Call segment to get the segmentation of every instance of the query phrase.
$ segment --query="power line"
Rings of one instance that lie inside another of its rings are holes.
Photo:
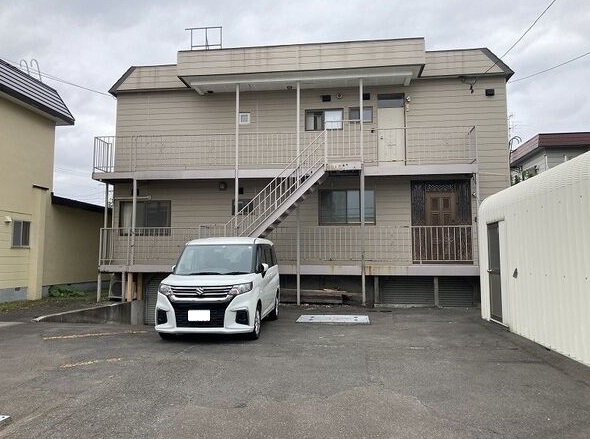
[[[500,55],[500,59],[504,58],[526,35],[536,24],[551,7],[557,0],[552,0],[551,2],[545,9],[535,20],[529,27],[516,41],[501,57]]]
[[[526,30],[510,47],[506,52],[495,61],[483,74],[484,75],[486,74],[511,51],[526,35],[537,23],[545,14],[557,0],[552,0],[550,3],[543,11]],[[470,86],[472,93],[473,91],[473,87],[477,81],[477,77],[474,82]]]
[[[113,96],[107,93],[74,83],[60,78],[46,73],[41,72],[40,70],[31,69],[27,72],[30,74],[31,72],[37,74],[41,77],[44,77],[51,80],[82,89],[88,91],[113,98]],[[15,61],[6,59],[7,58],[1,58],[3,59],[16,67],[20,69],[20,64],[16,63]]]
[[[587,56],[590,55],[590,51],[587,52],[569,60],[549,68],[540,71],[524,77],[517,79],[508,81],[508,83],[512,83],[528,79],[530,78],[541,74],[555,69],[570,63]]]

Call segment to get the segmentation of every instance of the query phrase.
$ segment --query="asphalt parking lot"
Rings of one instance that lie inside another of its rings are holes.
[[[0,426],[0,438],[363,438],[590,438],[590,369],[480,319],[478,309],[413,309],[373,310],[343,307],[308,307],[284,306],[279,321],[263,323],[261,338],[255,342],[225,337],[196,337],[164,343],[149,326],[63,324],[30,322],[14,324],[0,321],[0,415],[10,415],[11,421]],[[294,322],[302,314],[361,314],[370,316],[371,325],[332,325]]]

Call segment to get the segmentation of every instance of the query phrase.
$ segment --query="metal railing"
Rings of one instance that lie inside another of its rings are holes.
[[[326,131],[329,148],[327,154],[329,161],[360,160],[366,163],[384,163],[391,162],[403,165],[473,163],[477,157],[475,127],[421,127],[384,130],[367,128],[363,130],[364,155],[361,159],[360,142],[361,131],[358,123],[343,121],[343,129]],[[95,137],[93,171],[106,173],[119,172],[188,170],[208,169],[212,167],[231,168],[235,167],[235,134],[116,136]],[[239,133],[238,165],[242,168],[278,167],[282,168],[296,158],[297,153],[296,134],[292,132],[272,133]],[[317,130],[301,132],[301,145],[309,145],[318,134]]]
[[[412,226],[412,242],[413,254],[412,258],[414,263],[459,262],[473,262],[473,239],[474,233],[472,225],[457,225],[455,226]]]
[[[473,263],[474,225],[446,226],[379,226],[367,225],[364,229],[365,261],[401,266],[416,264],[451,263]],[[223,224],[204,224],[193,228],[136,228],[133,240],[130,228],[113,228],[101,229],[101,244],[100,265],[151,265],[170,266],[175,263],[185,243],[193,239],[215,236],[224,236],[232,232]],[[301,263],[313,262],[336,263],[340,262],[361,261],[361,226],[313,226],[301,228]],[[271,232],[269,237],[275,245],[281,263],[295,263],[297,253],[297,232],[295,227],[280,226]]]

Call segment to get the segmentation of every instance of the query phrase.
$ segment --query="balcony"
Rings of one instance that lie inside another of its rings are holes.
[[[364,260],[369,264],[386,264],[390,266],[404,266],[428,264],[474,264],[473,237],[475,232],[472,225],[454,226],[365,226],[364,231],[358,226],[326,226],[302,227],[300,234],[300,256],[302,264],[351,264],[358,265],[362,259],[361,250],[364,245]],[[176,261],[186,242],[192,239],[232,234],[231,226],[214,224],[204,224],[194,228],[136,228],[134,233],[127,228],[109,228],[101,230],[99,263],[102,271],[117,271],[126,267],[138,271],[167,271]],[[295,264],[297,257],[297,230],[293,227],[277,227],[269,237],[275,243],[280,264]]]
[[[334,164],[349,162],[362,162],[369,166],[397,165],[395,166],[474,164],[477,159],[475,127],[432,127],[383,130],[366,128],[363,132],[363,157],[361,157],[361,133],[359,122],[344,122],[341,130],[326,130],[328,162]],[[201,134],[191,135],[108,136],[95,138],[93,167],[94,179],[108,178],[110,174],[123,175],[139,172],[193,171],[217,169],[234,169],[236,162],[236,143],[235,134]],[[282,169],[297,157],[297,133],[248,133],[239,135],[237,164],[240,169]],[[320,133],[316,131],[301,132],[301,149],[312,142]]]

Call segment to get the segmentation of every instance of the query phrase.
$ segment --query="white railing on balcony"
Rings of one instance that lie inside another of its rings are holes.
[[[446,226],[372,226],[366,225],[364,239],[365,261],[400,266],[433,263],[473,263],[473,246],[474,230],[472,225]],[[176,261],[185,243],[193,239],[214,236],[224,236],[231,232],[222,224],[204,224],[194,228],[136,228],[134,236],[129,228],[101,229],[101,244],[100,265],[147,265],[172,266]],[[301,263],[319,262],[335,264],[361,260],[361,226],[315,226],[301,228]],[[269,237],[275,243],[280,263],[295,263],[297,253],[297,232],[295,227],[281,226],[272,231]]]
[[[95,138],[93,170],[101,173],[205,169],[210,167],[231,168],[235,167],[235,134],[202,134],[194,135],[107,136]],[[364,163],[374,163],[396,161],[406,165],[444,163],[473,163],[477,158],[475,127],[422,127],[381,130],[366,127],[363,131]],[[243,168],[276,167],[283,168],[296,157],[296,133],[244,133],[239,135],[238,166]],[[352,122],[343,122],[343,129],[327,131],[328,161],[361,160],[360,143],[360,124]],[[301,138],[302,147],[311,143],[317,135],[318,131],[303,131]],[[384,153],[378,142],[383,138],[398,139],[403,141],[391,142],[385,147],[392,149]]]

